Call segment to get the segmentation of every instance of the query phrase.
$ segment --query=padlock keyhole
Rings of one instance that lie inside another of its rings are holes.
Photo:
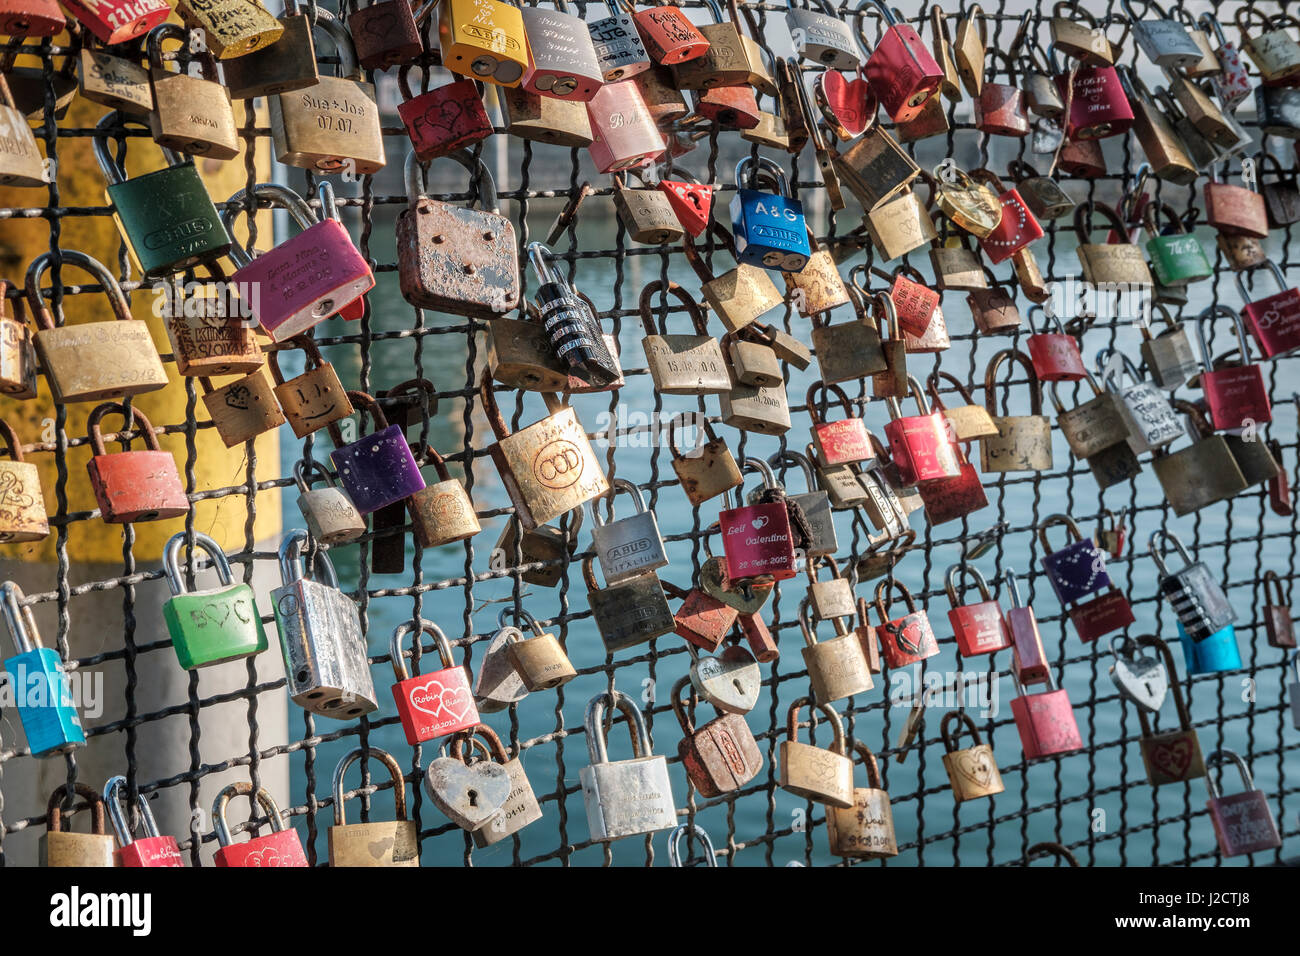
[[[470,807],[477,808],[478,804],[478,792],[472,789],[467,792],[468,800]]]

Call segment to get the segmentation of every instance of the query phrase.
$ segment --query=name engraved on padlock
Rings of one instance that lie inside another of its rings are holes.
[[[162,2],[154,3],[123,3],[115,6],[109,10],[106,21],[114,29],[129,25],[148,16],[166,5]],[[102,5],[96,2],[92,2],[86,5],[97,11],[102,11]]]

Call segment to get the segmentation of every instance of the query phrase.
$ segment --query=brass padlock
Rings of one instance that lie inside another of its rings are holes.
[[[962,97],[960,78],[952,56],[950,39],[944,12],[938,5],[932,5],[930,10],[932,35],[931,46],[932,55],[944,74],[940,87],[940,93],[951,102],[959,102]]]
[[[175,24],[158,25],[149,33],[147,44],[154,109],[149,115],[149,124],[154,139],[160,146],[183,153],[219,160],[229,160],[240,154],[240,143],[229,92],[221,85],[215,60],[207,53],[197,54],[203,75],[198,77],[183,72],[171,73],[164,67],[162,46],[163,40],[178,40],[186,48],[190,39],[187,31]]]
[[[501,106],[507,134],[517,136],[522,139],[570,148],[584,148],[592,144],[593,136],[586,104],[576,100],[569,100],[532,93],[520,86],[498,88],[498,102]]]
[[[720,276],[714,277],[704,263],[692,239],[686,235],[683,248],[688,262],[702,280],[701,294],[729,331],[737,331],[785,301],[770,277],[767,269],[742,263]],[[730,246],[730,236],[714,222],[709,225],[713,234],[726,236],[725,241]]]
[[[688,499],[696,506],[741,485],[742,477],[739,466],[724,440],[716,435],[707,419],[700,415],[703,441],[687,453],[681,453],[675,441],[677,424],[686,420],[685,414],[672,417],[670,421],[668,438],[673,468]]]
[[[985,472],[1040,471],[1051,469],[1053,460],[1050,422],[1042,413],[1042,390],[1031,361],[1027,355],[1015,349],[1005,349],[995,354],[990,361],[985,376],[986,407],[998,429],[998,436],[981,439],[981,470]],[[1031,393],[1030,416],[996,415],[994,386],[997,370],[1005,360],[1020,365],[1028,377]]]
[[[529,612],[523,611],[521,615],[534,636],[526,638],[517,628],[506,644],[507,657],[526,688],[531,692],[547,690],[563,685],[576,676],[575,670],[558,638],[554,635],[546,632]]]
[[[813,316],[811,339],[818,366],[820,379],[828,384],[844,382],[887,371],[888,366],[880,331],[861,303],[861,296],[856,286],[852,293],[856,320],[832,325],[829,311]],[[877,305],[873,300],[873,306],[883,310],[892,306]],[[891,335],[896,335],[896,326],[890,325]]]
[[[405,780],[398,762],[389,752],[369,747],[359,747],[347,753],[336,767],[333,777],[334,823],[328,830],[329,863],[331,867],[385,867],[390,866],[419,867],[418,828],[416,821],[407,818]],[[395,805],[395,821],[346,824],[344,805],[345,800],[344,779],[347,770],[358,758],[378,759],[388,771],[393,785]]]
[[[79,56],[78,82],[80,95],[105,107],[136,116],[145,116],[155,107],[148,72],[137,59],[131,59],[119,52],[96,49],[93,37],[86,33]]]
[[[856,742],[853,747],[866,768],[868,787],[854,789],[854,804],[853,809],[827,808],[827,830],[831,854],[848,858],[873,859],[897,856],[898,850],[889,795],[883,787],[874,755],[864,743]]]
[[[285,0],[284,11],[278,21],[283,31],[275,44],[261,47],[249,54],[222,62],[222,72],[233,99],[246,99],[283,93],[315,85],[319,79],[312,28],[315,17],[329,14],[316,8],[310,16],[299,11],[297,0]]]
[[[703,313],[691,297],[676,283],[670,282],[665,286],[662,280],[655,280],[644,287],[639,300],[640,317],[646,332],[642,345],[655,389],[664,394],[721,394],[730,390],[731,381],[719,341],[708,334]],[[667,334],[666,329],[667,308],[664,307],[660,325],[656,328],[651,313],[652,300],[662,289],[682,304],[692,322],[694,334]]]
[[[985,270],[977,252],[971,248],[969,234],[960,231],[953,237],[949,237],[946,219],[928,252],[936,280],[937,289],[967,291],[986,289],[988,285]]]
[[[0,179],[0,185],[35,188],[47,185],[48,176],[45,162],[39,153],[34,135],[27,121],[15,106],[6,75],[0,71],[0,131]]]
[[[1119,67],[1117,71],[1134,113],[1133,129],[1154,175],[1166,181],[1182,185],[1191,184],[1199,175],[1198,166],[1188,154],[1185,144],[1168,117],[1158,106],[1142,80],[1125,67]]]
[[[971,97],[978,99],[982,93],[987,40],[987,22],[981,6],[976,3],[967,8],[958,25],[953,51],[956,66],[964,86]]]
[[[277,403],[271,384],[261,367],[243,377],[214,389],[208,376],[200,376],[199,381],[203,391],[203,402],[219,436],[228,448],[253,440],[257,436],[284,423],[286,419]]]
[[[354,409],[332,364],[324,360],[314,340],[308,336],[299,335],[279,344],[277,349],[271,353],[269,362],[273,379],[275,383],[274,394],[297,438],[302,438],[351,416]],[[289,348],[301,348],[305,354],[306,367],[303,373],[286,381],[280,369],[279,353]]]
[[[662,245],[679,241],[685,233],[664,192],[654,187],[631,188],[627,186],[623,174],[615,172],[614,177],[614,205],[620,221],[634,242],[652,245]]]
[[[954,800],[958,803],[1003,792],[1004,786],[990,745],[982,742],[973,719],[962,710],[948,712],[942,720],[940,731],[945,750],[943,762],[954,796]],[[950,732],[950,726],[953,721],[961,721],[972,736],[974,743],[970,747],[959,749],[956,742],[961,730],[955,735]]]
[[[557,356],[535,305],[530,302],[525,305],[524,319],[497,317],[488,320],[488,368],[494,380],[510,388],[526,391],[557,392],[565,390],[569,380],[567,363]]]
[[[810,247],[814,250],[803,269],[796,273],[782,272],[787,292],[787,296],[801,316],[812,317],[851,302],[848,290],[839,272],[833,257],[827,249],[818,245],[811,229],[809,229]]]
[[[749,46],[752,46],[757,65],[766,73],[757,45],[742,34],[734,12],[731,20],[725,20],[717,0],[705,0],[713,18],[714,23],[698,25],[699,32],[710,42],[704,55],[671,66],[678,88],[684,90],[705,90],[728,86],[751,85],[751,66]],[[735,10],[734,0],[730,0],[731,10]],[[773,85],[771,94],[777,93]],[[768,82],[772,82],[769,73]]]
[[[1084,378],[1095,396],[1074,409],[1066,410],[1059,399],[1056,382],[1051,383],[1051,397],[1057,412],[1057,422],[1073,454],[1080,459],[1090,459],[1117,444],[1127,445],[1128,429],[1113,394],[1100,388],[1089,372]]]
[[[517,540],[516,521],[508,521],[492,552],[492,561],[502,570],[526,567],[519,575],[523,582],[544,587],[556,587],[566,570],[571,556],[576,552],[578,531],[581,527],[584,511],[579,508],[570,513],[576,517],[559,527],[544,525],[525,530]]]
[[[1252,6],[1244,5],[1237,10],[1235,19],[1245,51],[1260,72],[1264,83],[1273,83],[1291,78],[1300,72],[1300,45],[1282,28],[1285,18],[1274,28],[1274,19]],[[1263,30],[1252,28],[1251,23],[1256,17],[1263,23]]]
[[[807,696],[793,702],[788,712],[787,739],[780,742],[778,783],[791,794],[831,806],[847,809],[853,808],[852,764],[847,755],[842,723],[838,714],[828,704],[816,704]],[[833,736],[830,749],[822,748],[797,741],[798,713],[804,707],[820,710],[830,722]]]
[[[49,526],[38,467],[34,464],[25,461],[22,446],[14,429],[7,421],[0,419],[0,441],[9,460],[0,457],[0,543],[43,540],[49,533]]]
[[[943,413],[951,426],[955,441],[964,442],[990,437],[998,433],[997,427],[987,409],[976,404],[966,386],[952,374],[936,368],[931,374],[927,382],[927,390],[934,409]],[[951,384],[966,404],[950,408],[945,406],[940,396],[939,380],[945,380]]]
[[[799,614],[800,626],[806,645],[801,651],[808,672],[814,703],[826,704],[872,690],[874,684],[857,633],[847,629],[841,617],[831,617],[836,637],[826,641],[817,641],[809,613],[810,598],[805,597],[800,605]]]
[[[61,805],[67,796],[68,786],[64,784],[55,789],[47,804],[47,828],[39,843],[39,864],[44,867],[114,867],[115,837],[106,832],[105,804],[101,796],[86,784],[78,783],[75,787],[75,794],[83,798],[92,814],[90,833],[73,833],[70,822],[64,817]]]
[[[1087,65],[1110,66],[1118,59],[1119,47],[1107,39],[1103,24],[1077,0],[1058,0],[1053,7],[1050,28],[1052,42],[1062,54],[1078,59]]]
[[[789,408],[784,382],[773,386],[753,386],[734,383],[730,391],[719,395],[721,418],[724,424],[745,431],[771,435],[781,435],[789,429],[791,424]]]
[[[745,330],[739,332],[728,332],[721,341],[725,361],[736,384],[764,388],[773,388],[784,383],[782,368],[774,350],[768,344],[748,340],[742,337]]]
[[[439,480],[407,498],[407,506],[412,518],[415,537],[423,548],[431,548],[467,539],[479,533],[481,527],[473,504],[463,484],[449,473],[444,459],[434,448],[426,446],[424,457],[433,464]]]
[[[284,31],[283,25],[256,0],[179,0],[175,10],[187,28],[202,30],[206,44],[218,60],[235,59],[272,45],[280,39]]]
[[[867,105],[872,121],[863,135],[842,153],[833,151],[831,158],[836,173],[862,206],[864,212],[869,213],[878,206],[896,197],[920,174],[920,168],[908,153],[879,125],[875,94],[869,92]]]
[[[1119,285],[1131,288],[1139,286],[1152,286],[1154,282],[1142,250],[1136,245],[1128,242],[1112,243],[1090,243],[1088,237],[1091,228],[1091,216],[1094,211],[1100,212],[1118,236],[1127,237],[1125,225],[1112,207],[1090,200],[1077,206],[1074,217],[1074,230],[1078,239],[1077,253],[1085,281],[1094,285]]]
[[[178,373],[183,376],[215,376],[254,372],[264,365],[264,357],[256,336],[256,329],[250,324],[229,318],[219,306],[222,300],[198,296],[184,297],[185,284],[179,274],[173,276],[167,300],[166,327]],[[221,269],[214,269],[214,281],[223,282]]]
[[[866,226],[871,239],[885,261],[893,260],[935,239],[937,234],[930,216],[914,192],[909,189],[868,211],[866,215]]]
[[[1076,204],[1054,179],[1039,175],[1033,166],[1022,160],[1013,160],[1008,167],[1008,172],[1015,182],[1017,189],[1031,213],[1041,222],[1061,218],[1073,212]]]
[[[0,278],[0,393],[19,400],[35,398],[37,394],[37,363],[33,345],[32,330],[27,321],[26,305],[21,292],[7,280]],[[16,294],[13,311],[10,310],[10,291]]]
[[[813,559],[805,562],[805,568],[809,579],[808,596],[812,613],[817,619],[824,620],[843,617],[851,617],[855,614],[857,606],[850,580],[842,576],[838,565],[832,556],[826,555],[823,560],[831,568],[832,576],[829,580],[817,580],[817,564],[822,563]]]

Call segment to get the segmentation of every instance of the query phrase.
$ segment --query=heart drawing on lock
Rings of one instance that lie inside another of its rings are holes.
[[[754,531],[760,531],[768,524],[770,519],[766,516],[757,516],[751,520],[751,526]]]
[[[281,857],[277,848],[272,845],[261,850],[248,853],[244,859],[244,866],[264,868],[291,866],[288,862]]]
[[[981,787],[988,787],[992,780],[993,768],[987,753],[975,750],[965,750],[953,754],[954,763],[958,772],[962,777],[971,781]]]
[[[389,852],[393,848],[394,840],[391,836],[380,840],[372,841],[367,844],[367,849],[373,859],[379,860],[384,859]]]
[[[1184,736],[1170,742],[1152,745],[1149,751],[1150,761],[1163,776],[1176,780],[1184,779],[1191,762],[1192,750],[1190,741]]]
[[[228,407],[239,410],[247,410],[252,404],[252,392],[246,385],[234,384],[228,389],[225,398],[225,403]]]
[[[231,610],[231,605],[227,603],[212,602],[204,606],[203,611],[203,615],[210,621],[219,627],[223,626],[230,616]]]
[[[463,721],[473,701],[465,688],[447,687],[436,677],[423,684],[412,688],[408,696],[413,708],[441,720],[444,715]]]

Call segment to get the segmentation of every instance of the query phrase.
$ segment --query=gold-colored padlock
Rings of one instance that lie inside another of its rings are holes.
[[[13,427],[6,421],[0,419],[0,437],[9,460],[0,457],[0,543],[32,541],[44,539],[50,532],[39,472],[36,464],[24,461],[22,445]]]
[[[8,295],[13,286],[8,280],[0,279],[0,394],[19,400],[37,397],[37,363],[33,345],[32,330],[27,321],[26,304],[23,298],[12,299],[14,306],[11,312]]]
[[[75,793],[86,801],[92,813],[90,833],[72,832],[68,821],[64,818],[61,806],[67,794],[67,784],[61,785],[52,793],[47,806],[47,832],[41,837],[39,845],[39,862],[42,867],[88,867],[107,868],[115,866],[114,854],[115,844],[114,836],[106,831],[106,817],[104,799],[87,785],[79,783],[75,785]]]
[[[381,867],[392,866],[419,867],[418,830],[416,821],[407,819],[405,783],[400,766],[392,755],[380,749],[358,747],[345,755],[337,766],[333,778],[334,824],[328,831],[329,862],[331,867]],[[352,763],[363,756],[381,761],[390,774],[394,789],[395,821],[346,824],[344,807],[345,795],[343,783],[345,773]]]
[[[508,660],[528,691],[535,692],[552,689],[566,683],[577,675],[575,670],[558,638],[554,635],[546,632],[530,613],[523,611],[521,615],[534,636],[526,638],[517,628],[505,644]]]
[[[585,102],[538,95],[519,86],[500,88],[498,94],[507,133],[528,140],[569,148],[586,148],[594,141]]]
[[[227,161],[239,155],[240,143],[229,92],[220,82],[215,60],[207,53],[196,54],[203,75],[198,77],[182,72],[173,73],[164,68],[162,47],[163,40],[177,40],[186,48],[189,39],[187,31],[173,23],[157,25],[149,34],[147,43],[154,108],[149,115],[149,125],[154,139],[160,146],[194,156]]]
[[[176,11],[187,28],[203,30],[206,43],[218,60],[235,59],[272,45],[280,39],[284,31],[283,25],[256,0],[178,0]]]
[[[665,193],[657,188],[629,188],[622,173],[614,173],[614,204],[619,220],[634,242],[652,245],[662,245],[679,241],[684,236],[684,231]]]
[[[199,381],[203,391],[203,402],[219,435],[228,448],[242,444],[284,423],[286,419],[276,401],[272,386],[263,368],[260,368],[239,379],[214,389],[208,376],[200,376]]]
[[[282,343],[270,356],[270,366],[275,385],[274,394],[297,438],[302,438],[351,416],[354,409],[332,364],[324,360],[314,340],[308,336],[295,336]],[[306,367],[303,373],[285,381],[279,366],[279,353],[289,348],[302,348],[306,358]]]
[[[737,331],[784,302],[784,298],[763,268],[742,263],[716,278],[704,263],[699,251],[688,234],[683,246],[687,260],[702,281],[701,294],[729,331]],[[733,249],[730,236],[715,222],[711,222],[709,228],[713,234],[721,237],[728,248]]]
[[[414,533],[422,548],[430,548],[464,540],[478,534],[481,528],[474,506],[462,482],[452,477],[441,454],[431,447],[425,445],[423,458],[434,466],[439,480],[407,498],[407,507],[412,519]]]
[[[954,47],[954,59],[963,84],[971,97],[978,99],[982,92],[987,41],[987,22],[981,6],[977,2],[968,8],[958,25]]]
[[[116,52],[112,53],[95,48],[92,36],[87,33],[83,38],[83,45],[78,58],[78,75],[79,91],[82,96],[107,108],[136,116],[145,116],[155,107],[148,72],[138,61],[130,59]]]
[[[875,246],[885,261],[890,261],[924,245],[936,238],[937,234],[932,220],[916,194],[910,189],[870,210],[866,215],[867,230]]]
[[[1028,355],[1015,349],[1005,349],[995,354],[988,365],[985,378],[986,407],[998,429],[998,435],[981,439],[981,470],[985,472],[1040,471],[1051,469],[1053,460],[1050,422],[1042,413],[1042,396],[1041,387]],[[1031,391],[1030,416],[996,415],[994,386],[997,371],[1004,361],[1019,365],[1027,375]]]

